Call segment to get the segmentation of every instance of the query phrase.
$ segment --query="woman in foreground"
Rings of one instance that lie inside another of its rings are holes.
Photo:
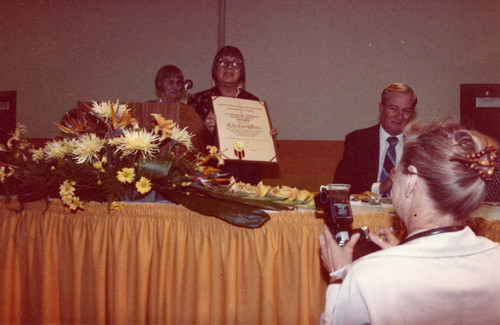
[[[404,153],[394,178],[393,193],[393,204],[399,216],[405,224],[409,235],[399,243],[395,236],[386,228],[375,234],[370,234],[370,238],[384,249],[366,256],[352,263],[352,250],[359,238],[358,234],[352,236],[351,241],[343,247],[338,246],[327,228],[319,238],[323,265],[330,271],[331,280],[342,284],[333,283],[328,287],[326,308],[321,320],[325,324],[500,324],[500,248],[499,244],[475,235],[469,227],[464,227],[466,218],[481,205],[486,194],[486,183],[497,167],[497,151],[491,147],[486,147],[476,133],[470,132],[457,124],[445,122],[437,122],[427,126],[414,124],[405,131]]]

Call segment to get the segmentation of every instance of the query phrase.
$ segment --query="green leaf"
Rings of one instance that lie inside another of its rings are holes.
[[[161,158],[157,158],[153,160],[141,160],[138,171],[139,175],[146,177],[152,181],[156,181],[163,178],[166,178],[168,175],[172,166],[173,161],[171,159]]]
[[[180,204],[191,210],[203,215],[216,217],[233,225],[249,228],[256,228],[261,226],[270,219],[269,215],[264,211],[258,208],[245,204],[228,200],[214,198],[194,193],[188,194],[185,192],[169,190],[171,191],[166,191],[160,192],[166,199],[178,204]]]

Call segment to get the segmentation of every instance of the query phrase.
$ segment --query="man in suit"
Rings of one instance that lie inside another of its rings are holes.
[[[351,184],[351,193],[360,193],[368,191],[383,195],[389,193],[392,187],[392,177],[394,170],[388,170],[391,166],[387,164],[386,158],[387,152],[391,152],[392,166],[396,166],[402,156],[403,148],[403,129],[413,117],[417,100],[416,94],[408,85],[400,83],[394,83],[383,90],[379,105],[380,123],[371,127],[353,131],[346,136],[344,146],[344,154],[335,172],[334,183],[340,183]]]

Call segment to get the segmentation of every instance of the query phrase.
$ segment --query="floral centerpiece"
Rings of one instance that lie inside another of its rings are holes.
[[[234,225],[246,227],[259,227],[270,218],[265,210],[304,208],[314,208],[314,199],[308,191],[287,187],[271,187],[260,183],[256,186],[237,182],[221,173],[218,167],[223,161],[216,147],[208,146],[206,152],[199,152],[193,148],[191,140],[193,135],[186,128],[182,129],[171,120],[167,120],[159,114],[152,114],[155,126],[140,128],[125,104],[106,102],[95,102],[78,116],[67,115],[60,124],[54,123],[62,131],[63,137],[48,141],[42,148],[37,148],[25,138],[26,128],[19,124],[6,144],[0,144],[0,180],[4,195],[8,198],[15,196],[20,203],[49,198],[59,198],[73,212],[84,209],[86,201],[108,202],[109,209],[121,209],[124,201],[142,200],[146,197],[159,197],[184,206],[199,213],[220,218]]]

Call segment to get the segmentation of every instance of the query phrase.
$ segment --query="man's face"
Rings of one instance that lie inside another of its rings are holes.
[[[414,109],[412,105],[412,97],[407,94],[395,92],[390,92],[385,104],[381,102],[379,105],[379,109],[382,126],[386,132],[392,136],[396,136],[402,133],[404,128],[410,121],[413,115]]]

